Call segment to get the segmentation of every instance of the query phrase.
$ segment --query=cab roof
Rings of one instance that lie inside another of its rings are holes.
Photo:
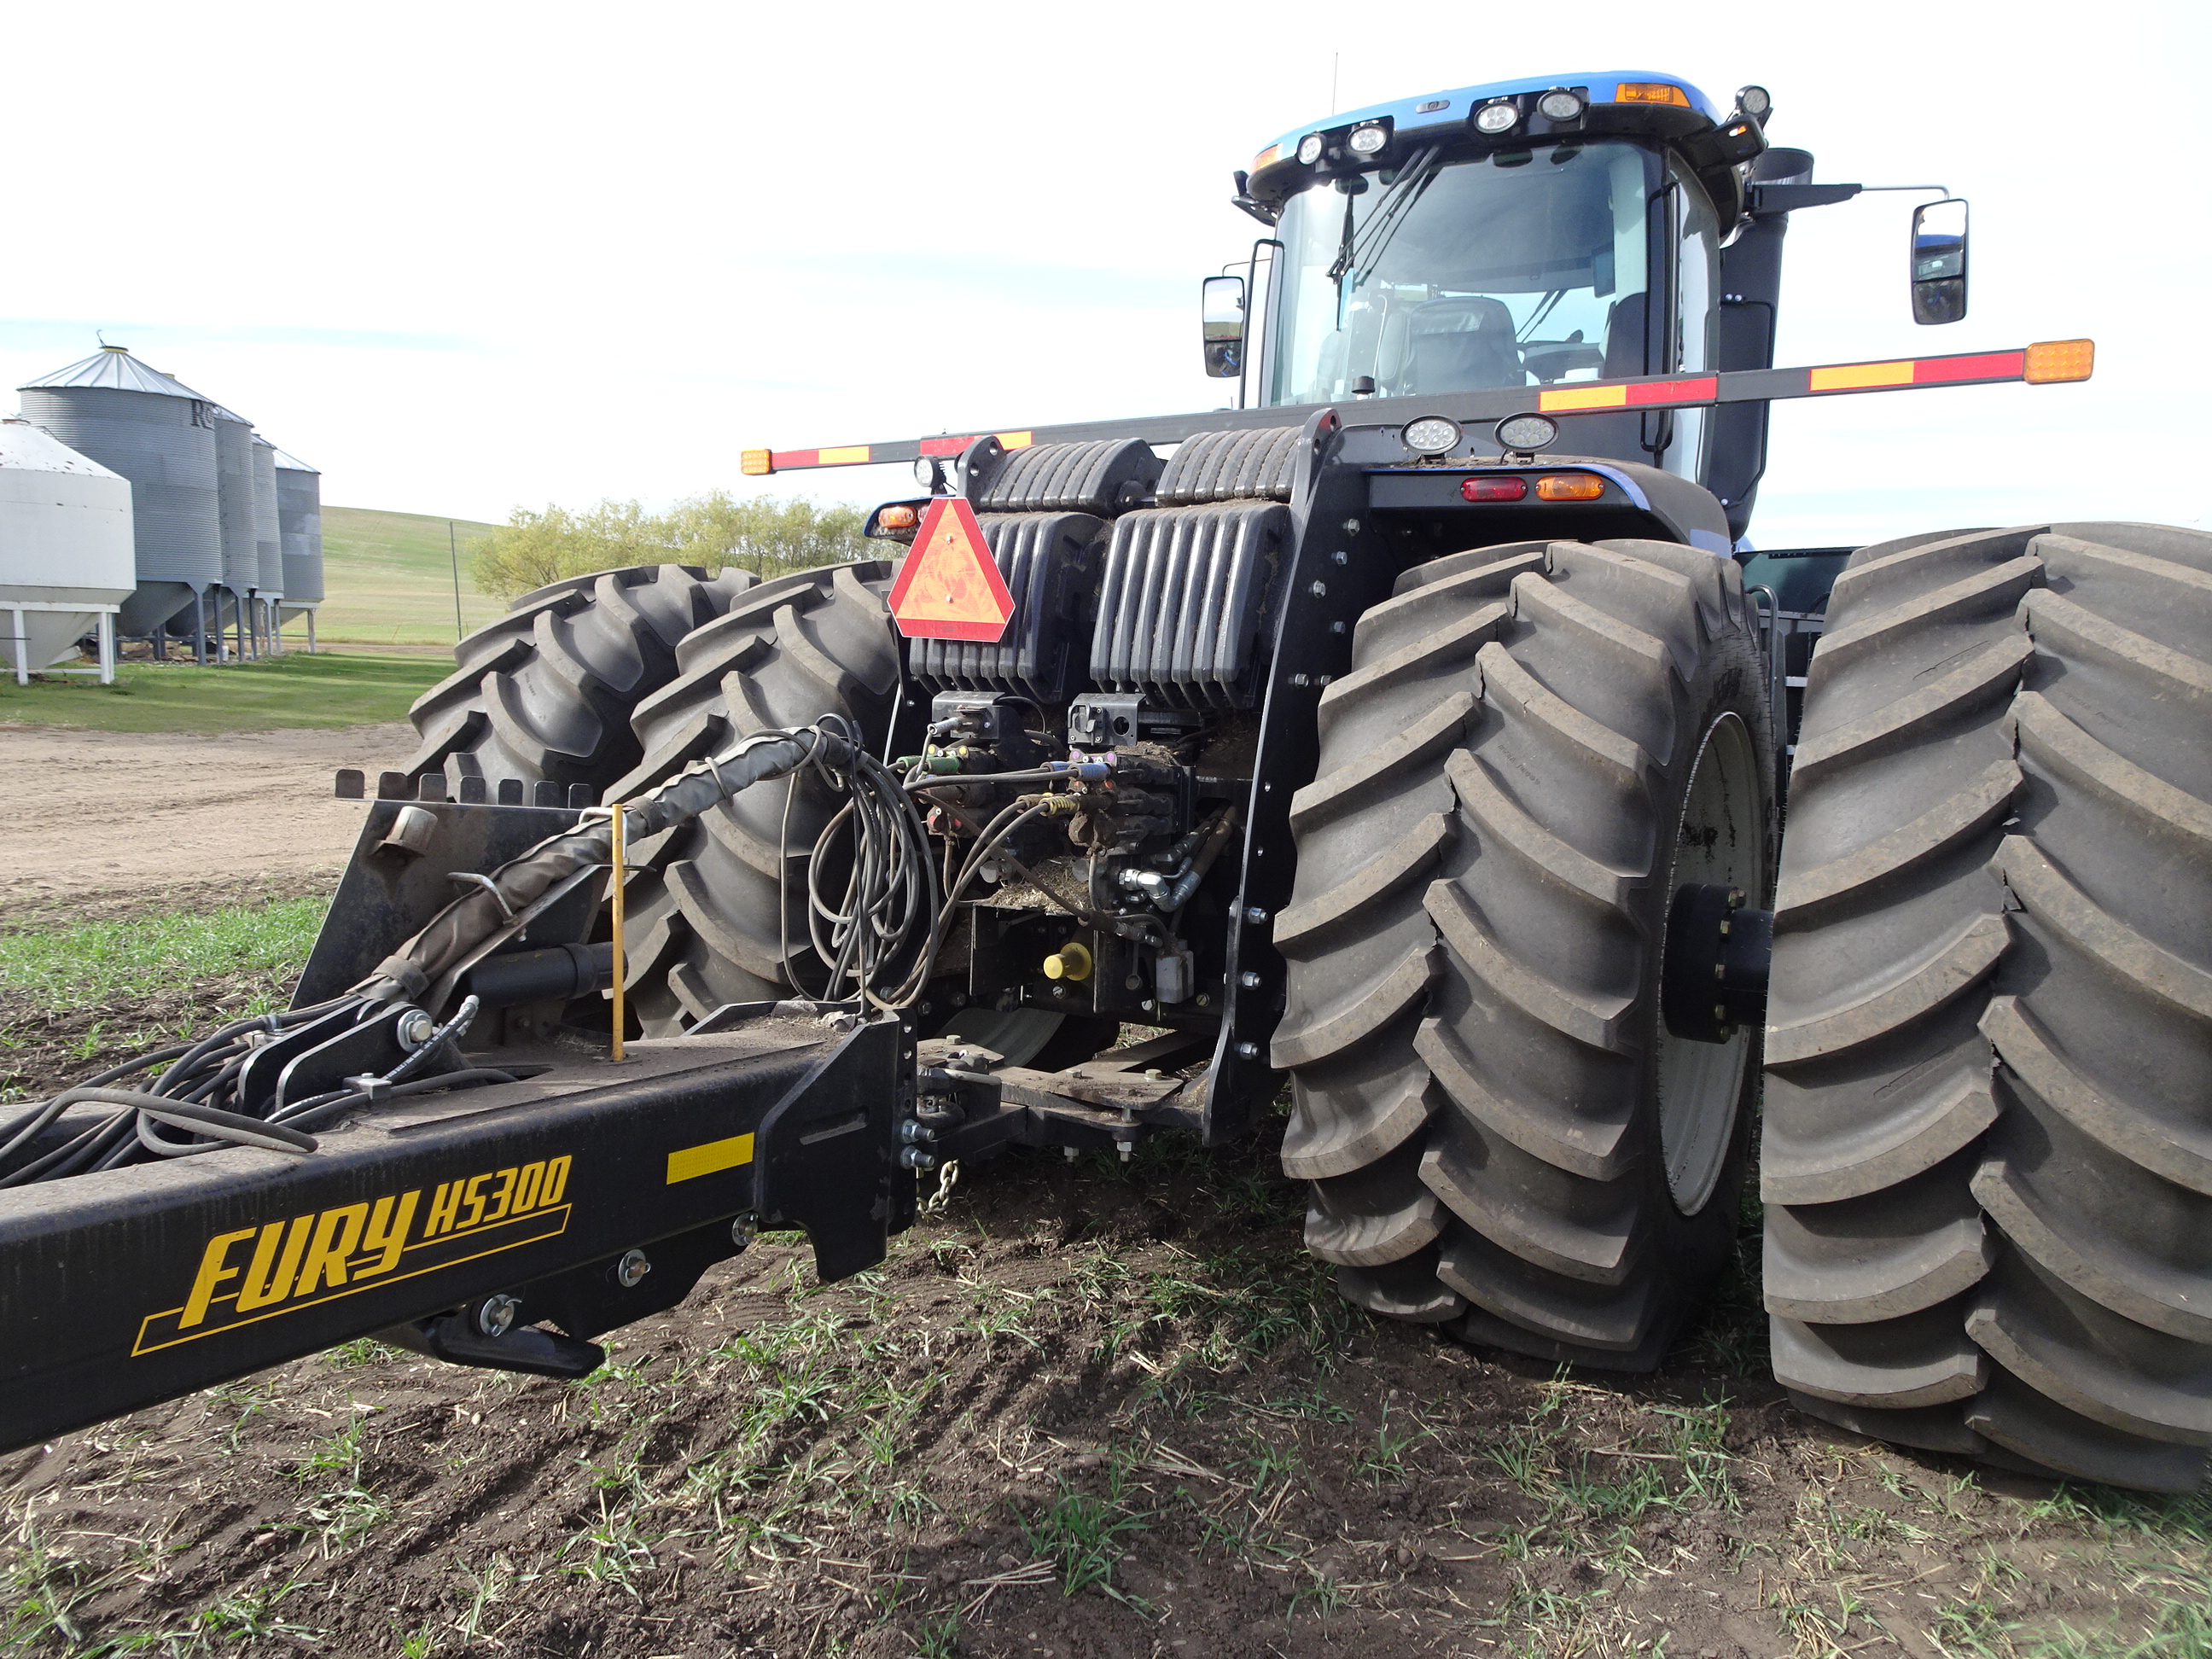
[[[1255,158],[1254,171],[1295,151],[1298,140],[1308,133],[1388,118],[1400,130],[1464,120],[1475,106],[1498,98],[1543,92],[1560,87],[1586,88],[1586,97],[1593,106],[1619,103],[1618,88],[1622,83],[1662,83],[1680,88],[1707,122],[1718,125],[1723,114],[1704,93],[1684,78],[1658,71],[1625,70],[1555,74],[1516,79],[1419,94],[1331,115],[1322,121],[1292,129]]]

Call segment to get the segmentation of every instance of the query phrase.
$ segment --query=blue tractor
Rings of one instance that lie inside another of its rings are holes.
[[[1016,1145],[1120,1149],[1169,1131],[1216,1143],[1281,1126],[1283,1167],[1310,1187],[1305,1241],[1356,1304],[1474,1344],[1605,1370],[1656,1367],[1737,1249],[1756,1181],[1776,1374],[1807,1412],[1895,1441],[2127,1486],[2182,1491],[2205,1477],[2212,1411],[2212,536],[2123,523],[1944,531],[1860,549],[1753,554],[1746,539],[1778,399],[2088,375],[2089,342],[1790,368],[1771,362],[1789,216],[1858,194],[1766,140],[1769,94],[1748,86],[1725,112],[1676,76],[1623,70],[1458,88],[1288,132],[1236,176],[1235,205],[1266,225],[1243,274],[1206,280],[1203,352],[1230,410],[744,454],[749,475],[899,461],[917,488],[869,515],[884,558],[763,580],[659,565],[556,584],[458,647],[459,671],[416,705],[421,753],[380,782],[362,842],[273,1061],[204,1044],[175,1084],[97,1090],[114,1146],[100,1202],[68,1196],[94,1142],[23,1129],[0,1170],[53,1207],[0,1218],[15,1283],[45,1283],[51,1255],[137,1265],[116,1281],[168,1285],[126,1358],[82,1298],[0,1376],[13,1441],[373,1330],[463,1363],[578,1375],[599,1333],[670,1305],[759,1224],[806,1226],[825,1276],[868,1266],[932,1184]],[[1906,279],[1917,322],[1967,314],[1966,204],[1917,208]],[[283,1318],[236,1314],[326,1283],[333,1268],[369,1283]],[[368,1228],[430,1265],[380,1282]],[[143,1168],[179,1146],[207,1152],[190,1188]]]

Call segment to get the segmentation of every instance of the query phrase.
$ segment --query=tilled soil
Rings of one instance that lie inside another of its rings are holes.
[[[1340,1304],[1296,1245],[1297,1198],[1260,1147],[1219,1157],[1157,1143],[1129,1166],[1019,1152],[969,1175],[875,1273],[817,1289],[803,1241],[777,1235],[712,1273],[685,1307],[614,1335],[611,1365],[578,1385],[450,1369],[365,1342],[0,1460],[9,1534],[4,1651],[581,1656],[1183,1656],[1664,1653],[1684,1656],[2126,1652],[2163,1621],[2172,1643],[2142,1651],[2201,1655],[2212,1509],[2014,1480],[1874,1446],[1799,1418],[1769,1382],[1743,1282],[1654,1377],[1577,1376],[1369,1319]]]
[[[163,988],[151,994],[77,1002],[60,1007],[20,987],[0,985],[0,1101],[38,1097],[82,1079],[102,1063],[193,1035],[260,1006],[284,1005],[295,974],[240,972]],[[89,895],[79,902],[57,901],[50,907],[9,908],[0,913],[0,934],[54,926],[60,921],[115,921],[142,917],[155,912],[203,914],[225,907],[252,908],[283,899],[327,894],[330,878],[307,874],[280,874],[170,886],[155,896],[139,891]]]
[[[1127,1164],[1018,1151],[965,1177],[874,1273],[819,1289],[803,1240],[776,1236],[712,1272],[684,1307],[612,1335],[610,1366],[576,1385],[445,1367],[366,1341],[0,1459],[0,1654],[562,1656],[564,1659],[704,1659],[720,1655],[1009,1656],[1607,1655],[1741,1656],[2212,1655],[2212,1504],[2052,1486],[1864,1443],[1794,1413],[1768,1377],[1756,1285],[1757,1221],[1747,1218],[1740,1272],[1656,1376],[1576,1375],[1372,1320],[1342,1304],[1297,1244],[1301,1200],[1274,1164],[1279,1123],[1245,1149],[1216,1154],[1163,1139]],[[206,1027],[273,986],[246,975],[94,1011],[7,1007],[13,1085],[35,1090],[113,1062],[100,1035]],[[218,882],[113,896],[105,913],[234,903],[294,890],[282,873],[249,890]]]

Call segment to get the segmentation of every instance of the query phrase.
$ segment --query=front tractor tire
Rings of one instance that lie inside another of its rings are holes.
[[[2073,524],[1929,536],[1861,550],[1837,582],[1809,676],[1776,912],[1762,1182],[1767,1217],[1764,1280],[1777,1376],[1805,1410],[1871,1437],[2123,1486],[2189,1492],[2212,1472],[2212,535],[2140,524]]]
[[[1357,624],[1352,670],[1322,696],[1317,779],[1295,798],[1296,887],[1274,933],[1289,965],[1287,1006],[1273,1050],[1295,1090],[1283,1165],[1312,1184],[1305,1238],[1350,1300],[1384,1316],[1438,1323],[1457,1339],[1552,1359],[1634,1371],[1653,1368],[1732,1251],[1759,1064],[1755,1027],[1724,1028],[1719,1042],[1673,1036],[1659,1012],[1669,907],[1685,885],[1730,890],[1753,908],[1765,904],[1770,870],[1771,749],[1762,665],[1735,563],[1671,544],[1624,542],[1494,546],[1415,567]]]

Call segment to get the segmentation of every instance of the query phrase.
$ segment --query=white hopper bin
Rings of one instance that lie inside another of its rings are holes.
[[[100,634],[102,683],[113,678],[115,613],[137,586],[131,485],[127,479],[70,449],[42,428],[21,419],[0,419],[0,658],[21,684],[33,672],[72,659],[84,634]]]

